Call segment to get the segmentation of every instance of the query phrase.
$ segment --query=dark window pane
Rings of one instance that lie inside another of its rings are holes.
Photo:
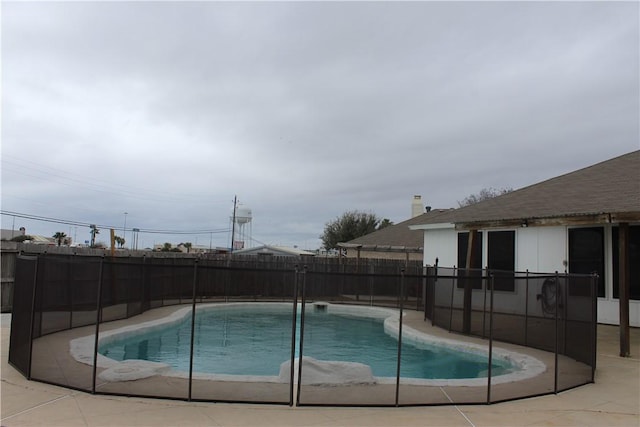
[[[590,227],[588,228],[579,228],[569,229],[569,273],[588,274],[597,273],[599,277],[598,282],[598,297],[605,297],[604,274],[604,227]]]
[[[473,289],[482,289],[482,240],[482,232],[478,232],[472,249],[474,253],[472,258],[473,262],[471,266],[472,269],[476,269],[479,271],[474,271],[464,277],[472,278],[469,280],[473,280]],[[466,269],[466,261],[469,237],[470,232],[462,232],[458,234],[458,253],[457,264],[460,269]],[[463,280],[459,280],[457,284],[458,288],[463,288],[465,283]]]
[[[515,269],[515,231],[496,231],[488,233],[488,267],[494,275],[494,290],[511,291],[515,289],[513,272]],[[497,269],[500,272],[492,272]]]
[[[458,255],[457,264],[459,268],[466,268],[466,260],[469,236],[469,232],[458,233]],[[478,232],[476,241],[474,242],[473,253],[474,262],[471,268],[482,268],[482,232]]]

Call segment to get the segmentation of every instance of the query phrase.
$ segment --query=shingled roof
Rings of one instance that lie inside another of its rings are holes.
[[[344,243],[339,243],[339,246],[345,248],[353,248],[358,247],[364,250],[385,251],[405,251],[422,252],[423,238],[423,232],[418,230],[411,230],[408,226],[424,223],[426,220],[437,217],[452,209],[434,209],[423,214],[397,224],[392,225]]]
[[[415,230],[423,229],[435,224],[455,224],[456,228],[494,227],[518,225],[548,225],[574,223],[586,223],[629,222],[640,221],[640,150],[639,150],[569,173],[469,206],[449,211],[440,216],[425,218],[420,224],[412,223],[411,228]]]

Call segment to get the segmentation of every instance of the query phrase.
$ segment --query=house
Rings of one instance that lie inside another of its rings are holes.
[[[432,209],[428,206],[426,213],[420,205],[420,210],[412,209],[413,217],[408,220],[389,226],[347,242],[338,242],[338,247],[342,249],[344,256],[352,258],[374,258],[412,260],[423,260],[423,231],[411,229],[410,226],[423,223],[428,220],[448,211],[449,209]],[[414,196],[414,201],[419,200],[419,196]]]
[[[6,229],[1,229],[0,232],[0,239],[9,241],[16,237],[20,236],[24,236],[26,233],[26,231],[24,227],[20,227],[20,229],[19,230],[11,229],[12,230]]]
[[[256,256],[260,257],[283,256],[315,256],[315,253],[295,248],[280,246],[263,245],[261,246],[255,247],[232,251],[234,256]]]
[[[195,244],[187,245],[184,243],[180,243],[175,247],[183,253],[198,254],[213,253],[217,253],[219,248],[212,248],[207,245],[197,245]]]
[[[473,205],[449,211],[433,217],[425,217],[421,223],[410,225],[410,229],[423,231],[424,263],[432,266],[437,258],[439,266],[481,268],[515,271],[588,273],[596,272],[599,276],[598,291],[598,322],[625,325],[626,303],[620,311],[620,289],[629,289],[628,319],[631,326],[640,326],[640,150],[630,153],[490,199]],[[626,283],[628,288],[621,287]]]
[[[20,227],[19,230],[12,230],[4,229],[0,230],[0,239],[9,241],[17,237],[22,236],[27,236],[30,238],[26,241],[33,244],[50,245],[55,245],[56,241],[54,238],[37,235],[29,234],[26,233],[26,229],[24,227]]]

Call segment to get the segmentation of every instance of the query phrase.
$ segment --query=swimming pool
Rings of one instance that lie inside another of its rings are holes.
[[[193,369],[197,377],[224,379],[240,376],[247,380],[275,380],[279,377],[282,365],[291,359],[292,305],[277,303],[200,304],[196,312]],[[304,339],[304,358],[343,363],[355,363],[370,367],[373,377],[380,383],[395,381],[397,362],[398,311],[383,308],[334,305],[328,303],[326,311],[317,311],[310,304],[305,312]],[[191,308],[181,308],[167,318],[106,332],[100,335],[99,366],[110,367],[127,360],[144,360],[167,365],[168,369],[162,369],[165,375],[184,376],[189,372],[191,336]],[[488,359],[486,348],[456,341],[428,336],[405,326],[403,332],[402,361],[400,374],[404,381],[437,384],[486,385]],[[494,349],[492,368],[493,383],[498,378],[509,381],[531,376],[544,370],[544,364],[528,356]],[[81,338],[72,342],[72,354],[78,359]]]

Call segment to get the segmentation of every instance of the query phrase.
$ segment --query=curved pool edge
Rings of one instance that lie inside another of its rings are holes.
[[[546,364],[533,356],[495,346],[492,349],[492,358],[497,358],[517,367],[518,371],[491,377],[491,384],[501,384],[529,379],[544,373],[547,369]],[[487,347],[477,343],[465,342],[449,338],[439,337],[419,331],[403,323],[403,343],[408,341],[418,345],[423,344],[444,347],[455,351],[471,353],[488,357],[489,351]],[[440,386],[486,386],[488,382],[488,377],[460,379],[429,379],[407,378],[401,377],[401,384]],[[384,322],[385,332],[397,339],[399,332],[399,318],[388,317]],[[391,377],[390,382],[395,383],[396,379]]]
[[[546,371],[546,365],[535,357],[493,346],[493,357],[498,357],[519,368],[517,372],[491,377],[491,384],[499,384],[519,381],[532,378]],[[165,317],[99,333],[98,346],[104,345],[116,340],[150,332],[181,322],[191,313],[192,306],[180,308]],[[397,339],[399,330],[399,311],[391,308],[364,306],[356,306],[319,302],[306,305],[323,304],[329,313],[351,315],[383,319],[385,332]],[[408,342],[446,347],[454,350],[488,356],[488,348],[479,344],[438,337],[422,332],[403,324],[403,342]],[[401,384],[427,386],[487,386],[488,377],[459,379],[425,379],[400,377]],[[289,381],[289,377],[215,374],[192,372],[192,378],[201,380],[280,383]],[[72,339],[69,344],[69,352],[76,361],[93,367],[95,334]],[[266,303],[246,302],[236,303],[215,303],[197,304],[196,311],[222,307],[241,309],[258,304],[271,306],[280,305],[290,308],[292,303],[270,302]],[[114,369],[122,363],[97,353],[97,368]],[[160,375],[179,378],[189,378],[188,372],[170,369],[156,373]],[[378,384],[395,384],[396,377],[374,377]]]

